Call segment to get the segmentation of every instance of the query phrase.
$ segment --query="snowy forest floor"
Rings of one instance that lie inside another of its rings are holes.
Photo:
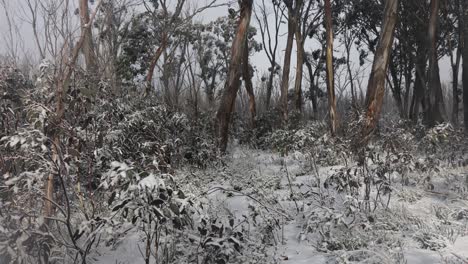
[[[183,189],[191,193],[206,205],[214,218],[235,219],[234,228],[241,229],[246,236],[242,248],[242,257],[235,263],[425,263],[468,263],[468,212],[467,167],[443,168],[431,178],[430,187],[423,179],[415,184],[402,185],[397,175],[392,176],[390,194],[376,194],[378,190],[372,190],[367,210],[364,199],[364,183],[355,195],[323,187],[329,177],[343,170],[347,161],[338,166],[317,166],[309,156],[299,152],[291,153],[283,157],[277,153],[236,146],[224,160],[225,164],[214,168],[202,169],[187,168],[176,171],[175,176]],[[116,248],[101,248],[94,258],[96,263],[144,263],[140,248],[144,248],[143,234],[131,233]]]

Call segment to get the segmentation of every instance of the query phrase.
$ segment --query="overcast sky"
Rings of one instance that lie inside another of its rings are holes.
[[[23,41],[19,47],[18,52],[21,53],[35,54],[35,44],[32,35],[31,25],[24,21],[24,16],[20,10],[19,5],[22,0],[0,0],[5,2],[7,6],[9,6],[11,19],[14,20],[19,29],[19,33]],[[207,10],[197,18],[205,22],[213,20],[217,18],[228,14],[228,6],[224,6]],[[8,31],[7,20],[4,11],[3,6],[0,5],[0,33],[3,39],[0,39],[0,52],[4,53],[6,50],[6,38]],[[261,73],[265,72],[269,66],[268,61],[263,51],[256,53],[251,59],[251,63],[258,68],[257,75],[261,75]],[[449,60],[448,58],[443,58],[440,63],[440,71],[442,82],[451,82],[451,70]],[[279,48],[279,58],[278,62],[282,66],[286,38],[285,36],[287,29],[285,24],[280,31],[281,38]],[[308,40],[306,43],[306,51],[311,51],[314,47],[314,41],[316,46],[318,46],[315,41]],[[294,50],[291,65],[292,69],[291,71],[293,75],[296,65],[295,52]],[[336,52],[335,57],[341,57],[339,42],[335,41]],[[358,61],[358,53],[354,52],[352,55],[352,60],[356,62]],[[196,1],[198,0],[193,0],[188,3],[197,3],[206,2],[206,0]],[[219,0],[219,3],[227,3],[232,2],[231,0]],[[256,26],[256,21],[253,16],[251,22],[253,26]],[[233,7],[237,7],[236,3]],[[31,57],[35,55],[27,55]]]

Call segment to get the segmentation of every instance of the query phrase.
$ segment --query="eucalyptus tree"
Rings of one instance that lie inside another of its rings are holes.
[[[441,85],[437,49],[437,36],[439,22],[440,0],[431,0],[431,9],[428,32],[429,42],[429,67],[428,74],[429,76],[428,81],[429,81],[426,94],[426,99],[427,109],[425,112],[425,121],[427,125],[432,126],[445,120],[445,109]]]
[[[398,0],[386,0],[380,37],[377,44],[371,73],[369,77],[366,99],[366,110],[362,128],[357,141],[359,147],[366,146],[376,126],[382,107],[385,90],[385,83],[394,37],[394,31],[397,19],[398,5]]]
[[[86,70],[90,73],[95,74],[98,70],[97,60],[96,55],[94,40],[93,41],[92,27],[88,25],[90,22],[90,17],[89,13],[88,0],[79,0],[79,7],[80,23],[82,30],[84,34],[84,39],[83,43],[82,52],[84,54],[86,66]]]
[[[330,126],[332,136],[336,134],[338,126],[338,114],[336,108],[335,86],[334,82],[333,55],[333,30],[332,13],[331,4],[330,0],[325,0],[325,17],[326,39],[326,65],[327,87],[329,108]]]
[[[240,85],[241,71],[241,65],[243,60],[244,50],[246,47],[248,32],[252,10],[253,0],[239,0],[240,9],[239,22],[238,21],[237,31],[232,43],[229,67],[226,83],[216,117],[218,122],[218,144],[220,151],[224,153],[227,147],[229,130],[229,125],[231,114],[233,110],[238,90]]]
[[[288,98],[290,71],[291,58],[294,41],[294,37],[298,21],[298,16],[301,9],[303,5],[303,0],[283,0],[287,10],[287,25],[288,23],[286,48],[285,50],[283,67],[281,85],[280,108],[281,108],[282,116],[283,123],[286,124],[288,119]]]
[[[323,7],[320,1],[308,1],[306,5],[301,5],[297,15],[297,22],[295,30],[296,48],[296,59],[297,59],[294,91],[295,97],[295,107],[297,111],[302,112],[302,91],[303,69],[303,65],[305,62],[305,52],[304,47],[307,37],[312,38],[317,33],[322,21],[323,11],[322,13]]]
[[[232,26],[235,25],[237,20],[237,16],[235,11],[231,10],[229,15],[220,17],[213,21],[206,24],[195,24],[193,29],[195,37],[193,48],[197,51],[199,62],[201,69],[200,77],[203,79],[205,92],[207,96],[208,102],[211,106],[214,106],[218,84],[226,78],[230,61],[230,53],[236,33],[236,28]],[[247,34],[247,51],[249,56],[262,49],[262,44],[255,39],[257,32],[256,28],[249,26]],[[249,74],[250,80],[253,74]]]
[[[453,1],[448,1],[445,16],[447,23],[452,29],[448,36],[448,52],[450,59],[450,63],[452,71],[452,110],[451,121],[456,127],[458,124],[459,100],[459,77],[462,53],[463,34],[462,21],[463,9],[461,0],[457,0]]]

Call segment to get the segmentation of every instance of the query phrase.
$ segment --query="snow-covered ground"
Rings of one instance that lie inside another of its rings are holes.
[[[347,195],[319,186],[317,182],[323,183],[327,177],[343,166],[324,167],[316,168],[308,157],[301,153],[292,153],[284,158],[275,153],[238,147],[232,150],[223,168],[201,170],[187,169],[176,172],[175,177],[185,184],[184,188],[214,208],[217,215],[229,215],[239,222],[243,219],[248,219],[249,236],[248,240],[254,244],[265,244],[269,257],[264,259],[264,263],[288,263],[292,264],[325,263],[468,263],[468,213],[467,186],[459,186],[463,191],[457,192],[448,189],[446,174],[462,177],[468,173],[468,167],[445,169],[431,179],[435,189],[429,190],[422,185],[404,186],[394,184],[388,208],[381,205],[374,211],[364,213],[354,212],[354,217],[347,214],[345,204],[350,199]],[[102,248],[99,255],[95,255],[95,263],[144,263],[139,248],[143,248],[142,235],[132,232],[116,249]],[[319,236],[329,237],[330,241],[337,240],[358,241],[355,248],[338,248],[334,250],[325,250]],[[323,224],[326,228],[319,227],[323,231],[311,230],[311,222]],[[275,223],[270,235],[264,229],[271,221]],[[251,249],[243,254],[255,254]],[[326,230],[333,230],[329,235]]]

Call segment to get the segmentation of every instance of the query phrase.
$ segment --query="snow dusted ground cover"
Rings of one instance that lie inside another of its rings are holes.
[[[468,191],[463,184],[468,168],[444,169],[432,177],[430,189],[425,184],[401,185],[397,175],[392,181],[392,192],[379,198],[376,206],[374,201],[370,202],[370,211],[363,210],[362,192],[354,197],[323,186],[329,177],[342,169],[344,165],[318,167],[307,154],[295,152],[283,157],[277,153],[250,149],[246,147],[235,147],[225,160],[225,165],[205,170],[187,169],[177,171],[175,176],[181,183],[181,188],[192,194],[205,205],[209,214],[216,219],[233,219],[233,229],[241,229],[244,235],[241,254],[232,253],[231,263],[289,263],[293,264],[314,263],[468,263]],[[144,248],[143,235],[133,232],[114,248],[102,248],[94,258],[96,263],[144,263],[140,251]],[[375,196],[374,190],[371,197]]]

